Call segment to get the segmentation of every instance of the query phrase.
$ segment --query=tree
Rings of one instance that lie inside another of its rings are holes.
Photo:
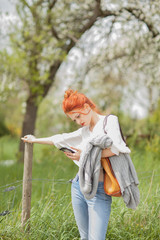
[[[114,13],[110,11],[103,11],[101,8],[101,0],[92,1],[90,0],[85,1],[57,0],[36,0],[30,1],[24,0],[20,0],[17,5],[17,10],[20,20],[20,24],[16,26],[10,37],[12,45],[12,57],[20,60],[18,72],[15,68],[17,82],[23,82],[27,89],[26,112],[24,118],[22,130],[22,136],[23,136],[29,133],[34,135],[35,124],[38,108],[41,102],[48,92],[54,82],[56,73],[65,59],[68,53],[74,46],[83,33],[93,26],[93,25],[98,18],[113,15]],[[21,141],[20,146],[20,152],[24,151],[24,145]]]

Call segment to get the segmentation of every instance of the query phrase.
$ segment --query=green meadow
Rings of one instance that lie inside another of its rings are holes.
[[[34,144],[32,179],[32,196],[31,207],[30,230],[29,232],[22,230],[21,223],[22,195],[23,165],[16,162],[16,153],[18,146],[18,138],[6,136],[0,139],[0,228],[0,239],[11,240],[30,240],[34,239],[41,240],[49,240],[53,239],[60,240],[79,240],[79,233],[75,221],[73,213],[70,193],[72,184],[67,181],[75,176],[78,170],[77,166],[55,147]],[[159,150],[155,150],[153,155],[147,142],[143,144],[138,144],[133,148],[131,144],[131,156],[137,171],[140,183],[139,187],[140,191],[141,199],[140,203],[136,210],[128,209],[121,198],[112,198],[112,210],[107,233],[106,239],[111,240],[149,240],[151,239],[156,240],[160,239],[160,190],[159,186],[160,182]]]

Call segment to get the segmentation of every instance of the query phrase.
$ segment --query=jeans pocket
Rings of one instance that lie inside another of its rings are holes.
[[[104,190],[104,186],[102,182],[100,182],[98,186],[97,193],[97,197],[103,200],[107,201],[111,201],[112,203],[112,197],[106,194]]]
[[[77,173],[76,176],[72,179],[72,183],[77,182],[78,182],[79,178],[79,175]]]

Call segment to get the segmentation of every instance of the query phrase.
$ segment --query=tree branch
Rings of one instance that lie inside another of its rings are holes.
[[[39,0],[34,4],[37,6],[41,5],[42,4],[44,0]]]
[[[80,33],[80,36],[89,29],[90,29],[97,20],[98,17],[116,16],[117,16],[117,14],[113,12],[106,10],[107,11],[102,11],[101,6],[101,0],[96,0],[96,2],[95,7],[93,11],[93,15],[89,18],[88,17],[88,22],[83,26],[84,27],[77,32]],[[70,36],[70,35],[68,36],[70,40],[71,41],[69,45],[65,45],[64,48],[68,53],[70,49],[76,44],[79,39],[78,39],[74,36]]]
[[[78,40],[75,36],[68,34],[67,37],[75,43],[79,42],[78,41]]]
[[[26,0],[21,0],[22,3],[30,9],[31,9],[31,7],[27,2]]]
[[[94,9],[93,14],[88,20],[88,21],[79,32],[82,33],[83,33],[89,29],[91,28],[91,27],[96,21],[98,17],[116,16],[117,14],[114,12],[108,10],[102,11],[101,6],[101,2],[100,0],[96,0],[95,8]]]
[[[57,32],[53,26],[52,22],[51,11],[54,7],[57,1],[58,0],[54,0],[52,1],[48,1],[48,11],[47,20],[47,24],[50,25],[51,29],[52,36],[56,38],[57,40],[61,40],[60,39]]]
[[[123,8],[122,11],[125,10],[129,12],[131,14],[137,19],[141,21],[146,24],[146,25],[148,29],[152,34],[153,38],[154,38],[160,34],[157,29],[153,26],[153,24],[149,22],[147,18],[145,16],[144,12],[140,9],[135,8],[131,8],[127,7],[129,8]]]
[[[55,62],[50,66],[49,75],[47,82],[43,84],[43,89],[44,89],[43,93],[43,97],[45,97],[47,94],[50,88],[54,81],[56,73],[57,73],[57,71],[59,68],[62,62],[63,61],[58,60]]]
[[[57,40],[61,40],[60,39],[54,27],[52,25],[51,28],[52,36],[56,38]]]
[[[57,1],[58,0],[49,0],[49,8],[50,10],[53,9]]]
[[[116,15],[112,21],[110,29],[108,34],[108,38],[109,38],[113,31],[113,28],[116,21]]]

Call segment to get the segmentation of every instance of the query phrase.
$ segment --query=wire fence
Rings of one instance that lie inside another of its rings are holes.
[[[14,182],[4,185],[0,186],[0,192],[6,192],[14,190],[18,187],[23,185],[23,178],[22,180],[18,180]],[[33,178],[30,180],[28,181],[42,181],[56,183],[66,184],[71,182],[71,178],[70,180],[64,179],[55,179],[39,178]],[[139,180],[146,179],[146,178],[150,178],[152,176],[153,172],[155,173],[159,171],[157,170],[151,170],[153,171],[149,171],[137,172]],[[152,173],[152,174],[145,176],[142,177],[141,175],[147,173]],[[160,174],[154,174],[154,177],[156,177],[160,176]],[[17,185],[16,185],[17,183],[21,183]],[[5,190],[2,190],[3,189]]]
[[[0,223],[3,221],[4,217],[16,211],[14,208],[15,206],[15,200],[17,192],[17,189],[21,191],[22,193],[23,180],[17,180],[17,181],[1,186],[0,187],[0,198],[6,199],[6,198],[8,199],[6,195],[12,192],[13,193],[12,198],[10,195],[9,201],[10,199],[8,206],[9,204],[9,207],[1,212],[0,213]],[[151,171],[137,172],[140,183],[140,185],[142,181],[145,180],[148,182],[148,186],[150,187],[152,182],[154,178],[159,177],[160,177],[160,174],[158,174],[158,170],[155,170]],[[72,179],[69,180],[65,179],[56,179],[38,178],[33,178],[27,181],[31,181],[35,183],[39,182],[43,183],[62,184],[68,184],[72,182]],[[6,200],[4,205],[8,203],[7,202]],[[145,176],[142,175],[146,174],[145,175]],[[155,197],[157,197],[156,195]],[[1,196],[2,195],[4,196]]]

